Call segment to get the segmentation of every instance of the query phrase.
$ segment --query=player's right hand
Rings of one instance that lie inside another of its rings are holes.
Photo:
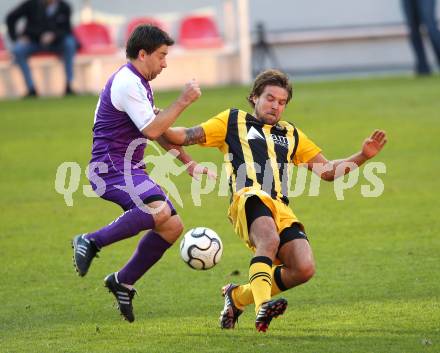
[[[201,91],[199,86],[196,80],[192,78],[192,80],[186,83],[180,98],[182,102],[185,106],[189,105],[199,98],[201,95]]]
[[[196,180],[200,180],[202,174],[206,174],[207,175],[209,179],[213,180],[217,179],[217,173],[202,165],[194,161],[190,162],[186,164],[188,174],[194,178]]]

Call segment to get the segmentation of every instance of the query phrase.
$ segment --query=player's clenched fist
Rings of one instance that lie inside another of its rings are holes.
[[[201,91],[199,85],[195,79],[192,79],[192,80],[186,83],[182,93],[180,97],[181,102],[186,105],[190,104],[196,100],[201,96]]]

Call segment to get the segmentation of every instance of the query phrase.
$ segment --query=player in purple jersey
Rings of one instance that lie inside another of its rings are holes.
[[[74,264],[79,275],[85,277],[93,259],[102,248],[113,243],[135,235],[142,231],[149,230],[141,239],[131,259],[118,271],[107,276],[104,281],[105,286],[115,295],[121,315],[130,322],[134,321],[132,302],[133,297],[136,292],[133,286],[162,256],[167,249],[174,243],[183,231],[183,224],[174,207],[159,185],[149,178],[142,161],[147,139],[155,140],[167,150],[174,148],[179,151],[178,158],[185,164],[190,175],[194,175],[196,168],[212,177],[215,175],[206,168],[197,168],[197,164],[179,147],[167,144],[161,136],[176,120],[182,111],[202,95],[196,80],[188,82],[177,100],[164,110],[155,109],[153,93],[149,83],[167,66],[166,59],[168,47],[175,43],[165,32],[154,26],[144,25],[136,28],[127,43],[126,52],[128,63],[120,68],[107,82],[98,102],[94,119],[92,158],[89,167],[89,179],[95,192],[104,199],[120,205],[125,212],[110,224],[94,232],[78,235],[72,241],[74,252]]]

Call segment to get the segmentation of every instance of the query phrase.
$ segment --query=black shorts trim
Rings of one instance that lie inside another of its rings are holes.
[[[285,228],[280,234],[280,241],[279,248],[288,242],[297,239],[304,239],[308,241],[309,241],[306,234],[305,233],[303,227],[300,223],[294,223],[289,227]]]
[[[161,195],[152,195],[150,196],[149,196],[143,200],[143,203],[147,205],[148,204],[155,201],[166,201],[166,200],[165,196]],[[171,216],[177,215],[177,211],[175,209],[171,209]]]
[[[254,195],[246,199],[245,206],[245,211],[247,223],[248,233],[252,224],[256,219],[263,216],[267,216],[273,218],[272,212],[262,201],[258,196]]]
[[[144,204],[148,204],[155,201],[166,201],[166,199],[164,195],[152,195],[147,197],[143,200],[143,201]]]
[[[245,206],[245,211],[247,223],[248,233],[252,224],[256,219],[263,216],[267,216],[273,218],[272,212],[263,202],[258,196],[254,195],[246,199]],[[291,226],[284,229],[280,234],[280,240],[279,249],[286,243],[293,240],[298,239],[304,239],[309,241],[303,227],[300,223],[296,222],[291,225]]]

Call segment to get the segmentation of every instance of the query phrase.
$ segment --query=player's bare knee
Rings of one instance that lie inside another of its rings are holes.
[[[169,220],[171,216],[171,210],[167,203],[163,203],[159,206],[156,206],[152,207],[148,204],[148,211],[151,212],[156,226],[159,226],[163,224]]]
[[[254,233],[252,237],[254,245],[255,245],[257,253],[264,253],[271,258],[275,258],[278,250],[280,241],[278,236],[276,232],[270,232],[272,231],[264,232],[264,230],[260,230],[260,232]]]
[[[274,255],[277,253],[280,241],[275,225],[272,218],[266,217],[259,217],[252,223],[250,231],[250,236],[251,240],[257,249],[264,249],[265,251]]]
[[[272,236],[268,237],[267,241],[265,244],[265,248],[271,253],[275,256],[277,253],[279,246],[280,241],[278,236],[276,235],[278,234],[274,234],[274,236]]]
[[[280,239],[275,227],[274,227],[270,225],[266,225],[265,227],[261,227],[260,232],[262,236],[263,242],[265,242],[265,246],[269,249],[269,248],[276,254],[278,250],[280,243]]]
[[[184,229],[184,227],[182,221],[178,215],[175,215],[170,217],[167,221],[155,227],[154,231],[162,235],[165,239],[171,243],[174,243],[179,237],[182,233]]]
[[[180,236],[183,233],[184,227],[182,220],[177,216],[173,217],[171,219],[173,222],[171,226],[174,231],[176,238]]]
[[[304,263],[299,266],[296,270],[296,278],[298,282],[304,283],[308,281],[314,276],[315,272],[315,267],[314,263]]]

